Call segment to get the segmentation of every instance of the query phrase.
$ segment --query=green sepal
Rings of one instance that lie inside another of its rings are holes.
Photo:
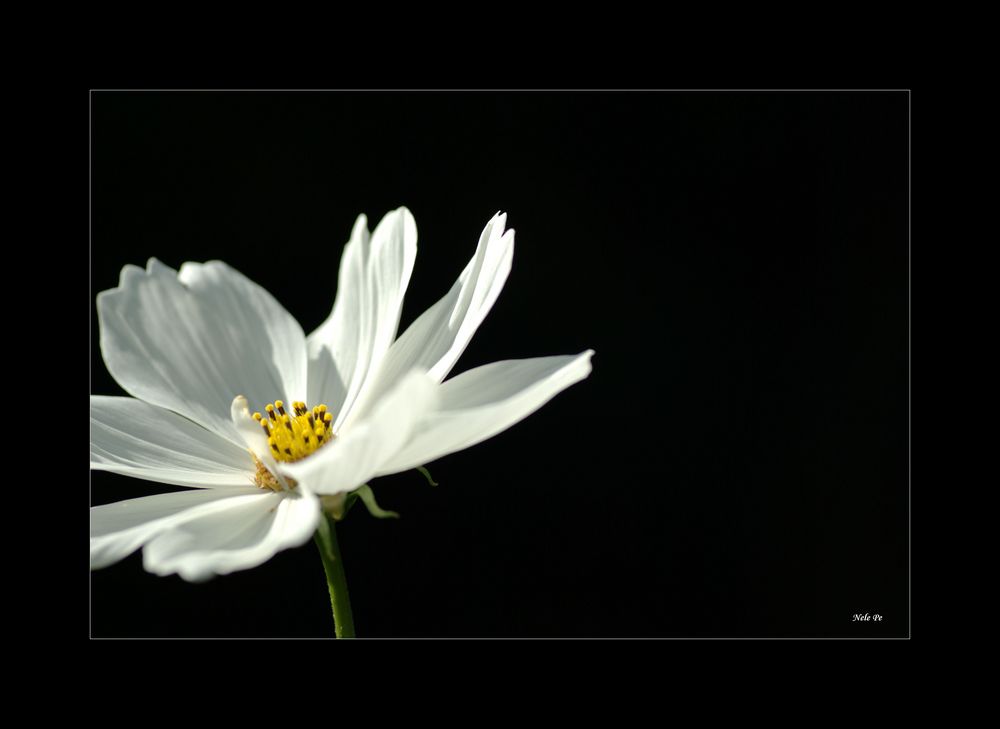
[[[364,504],[371,515],[377,518],[399,518],[399,513],[382,509],[377,503],[373,492],[369,485],[365,484],[352,492],[333,495],[325,495],[320,498],[323,511],[328,514],[336,521],[342,521],[355,503],[360,499]]]
[[[366,483],[354,492],[352,492],[352,496],[354,495],[362,501],[372,516],[378,518],[399,518],[400,515],[396,512],[384,510],[376,503],[374,493]]]
[[[430,486],[435,487],[439,485],[433,478],[427,468],[423,466],[418,466],[416,469],[426,478]]]
[[[357,492],[341,493],[334,495],[325,495],[320,497],[322,508],[323,511],[331,515],[335,521],[339,521],[343,520],[358,498]]]

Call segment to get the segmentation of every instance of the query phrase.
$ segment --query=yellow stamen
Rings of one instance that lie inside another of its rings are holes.
[[[271,456],[280,461],[289,462],[300,460],[311,454],[334,438],[331,432],[333,417],[327,410],[326,406],[322,404],[310,409],[303,401],[291,401],[291,413],[285,411],[285,403],[278,399],[272,404],[267,404],[264,409],[268,417],[254,413],[254,419],[259,422],[268,438],[268,446]]]

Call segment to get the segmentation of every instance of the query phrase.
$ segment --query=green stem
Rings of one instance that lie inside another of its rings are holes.
[[[332,516],[324,513],[315,536],[315,539],[321,555],[327,580],[335,625],[336,638],[355,638],[355,632],[344,567],[336,535],[335,522]]]

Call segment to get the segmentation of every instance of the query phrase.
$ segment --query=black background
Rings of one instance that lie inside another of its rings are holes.
[[[325,319],[333,302],[339,257],[357,213],[366,212],[372,228],[386,211],[405,204],[418,222],[419,251],[399,331],[447,291],[473,253],[483,225],[500,209],[517,232],[513,270],[502,294],[453,372],[504,359],[596,350],[593,373],[526,420],[483,444],[430,464],[436,489],[414,471],[373,481],[381,506],[403,513],[400,520],[375,520],[359,506],[338,527],[359,635],[367,637],[899,637],[908,635],[908,94],[901,92],[534,92],[508,93],[378,92],[96,92],[92,93],[92,393],[123,394],[102,364],[93,296],[116,285],[121,266],[155,257],[176,268],[186,260],[223,259],[275,294],[308,333]],[[313,544],[280,553],[261,567],[196,585],[144,573],[139,554],[91,575],[92,636],[327,637],[333,630],[322,567]],[[176,488],[92,471],[93,505]],[[852,623],[854,613],[881,614],[882,622]]]

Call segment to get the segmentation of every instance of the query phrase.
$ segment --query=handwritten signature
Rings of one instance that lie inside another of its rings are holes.
[[[851,622],[881,622],[884,618],[879,614],[875,614],[871,615],[867,613],[862,614],[854,614]]]

